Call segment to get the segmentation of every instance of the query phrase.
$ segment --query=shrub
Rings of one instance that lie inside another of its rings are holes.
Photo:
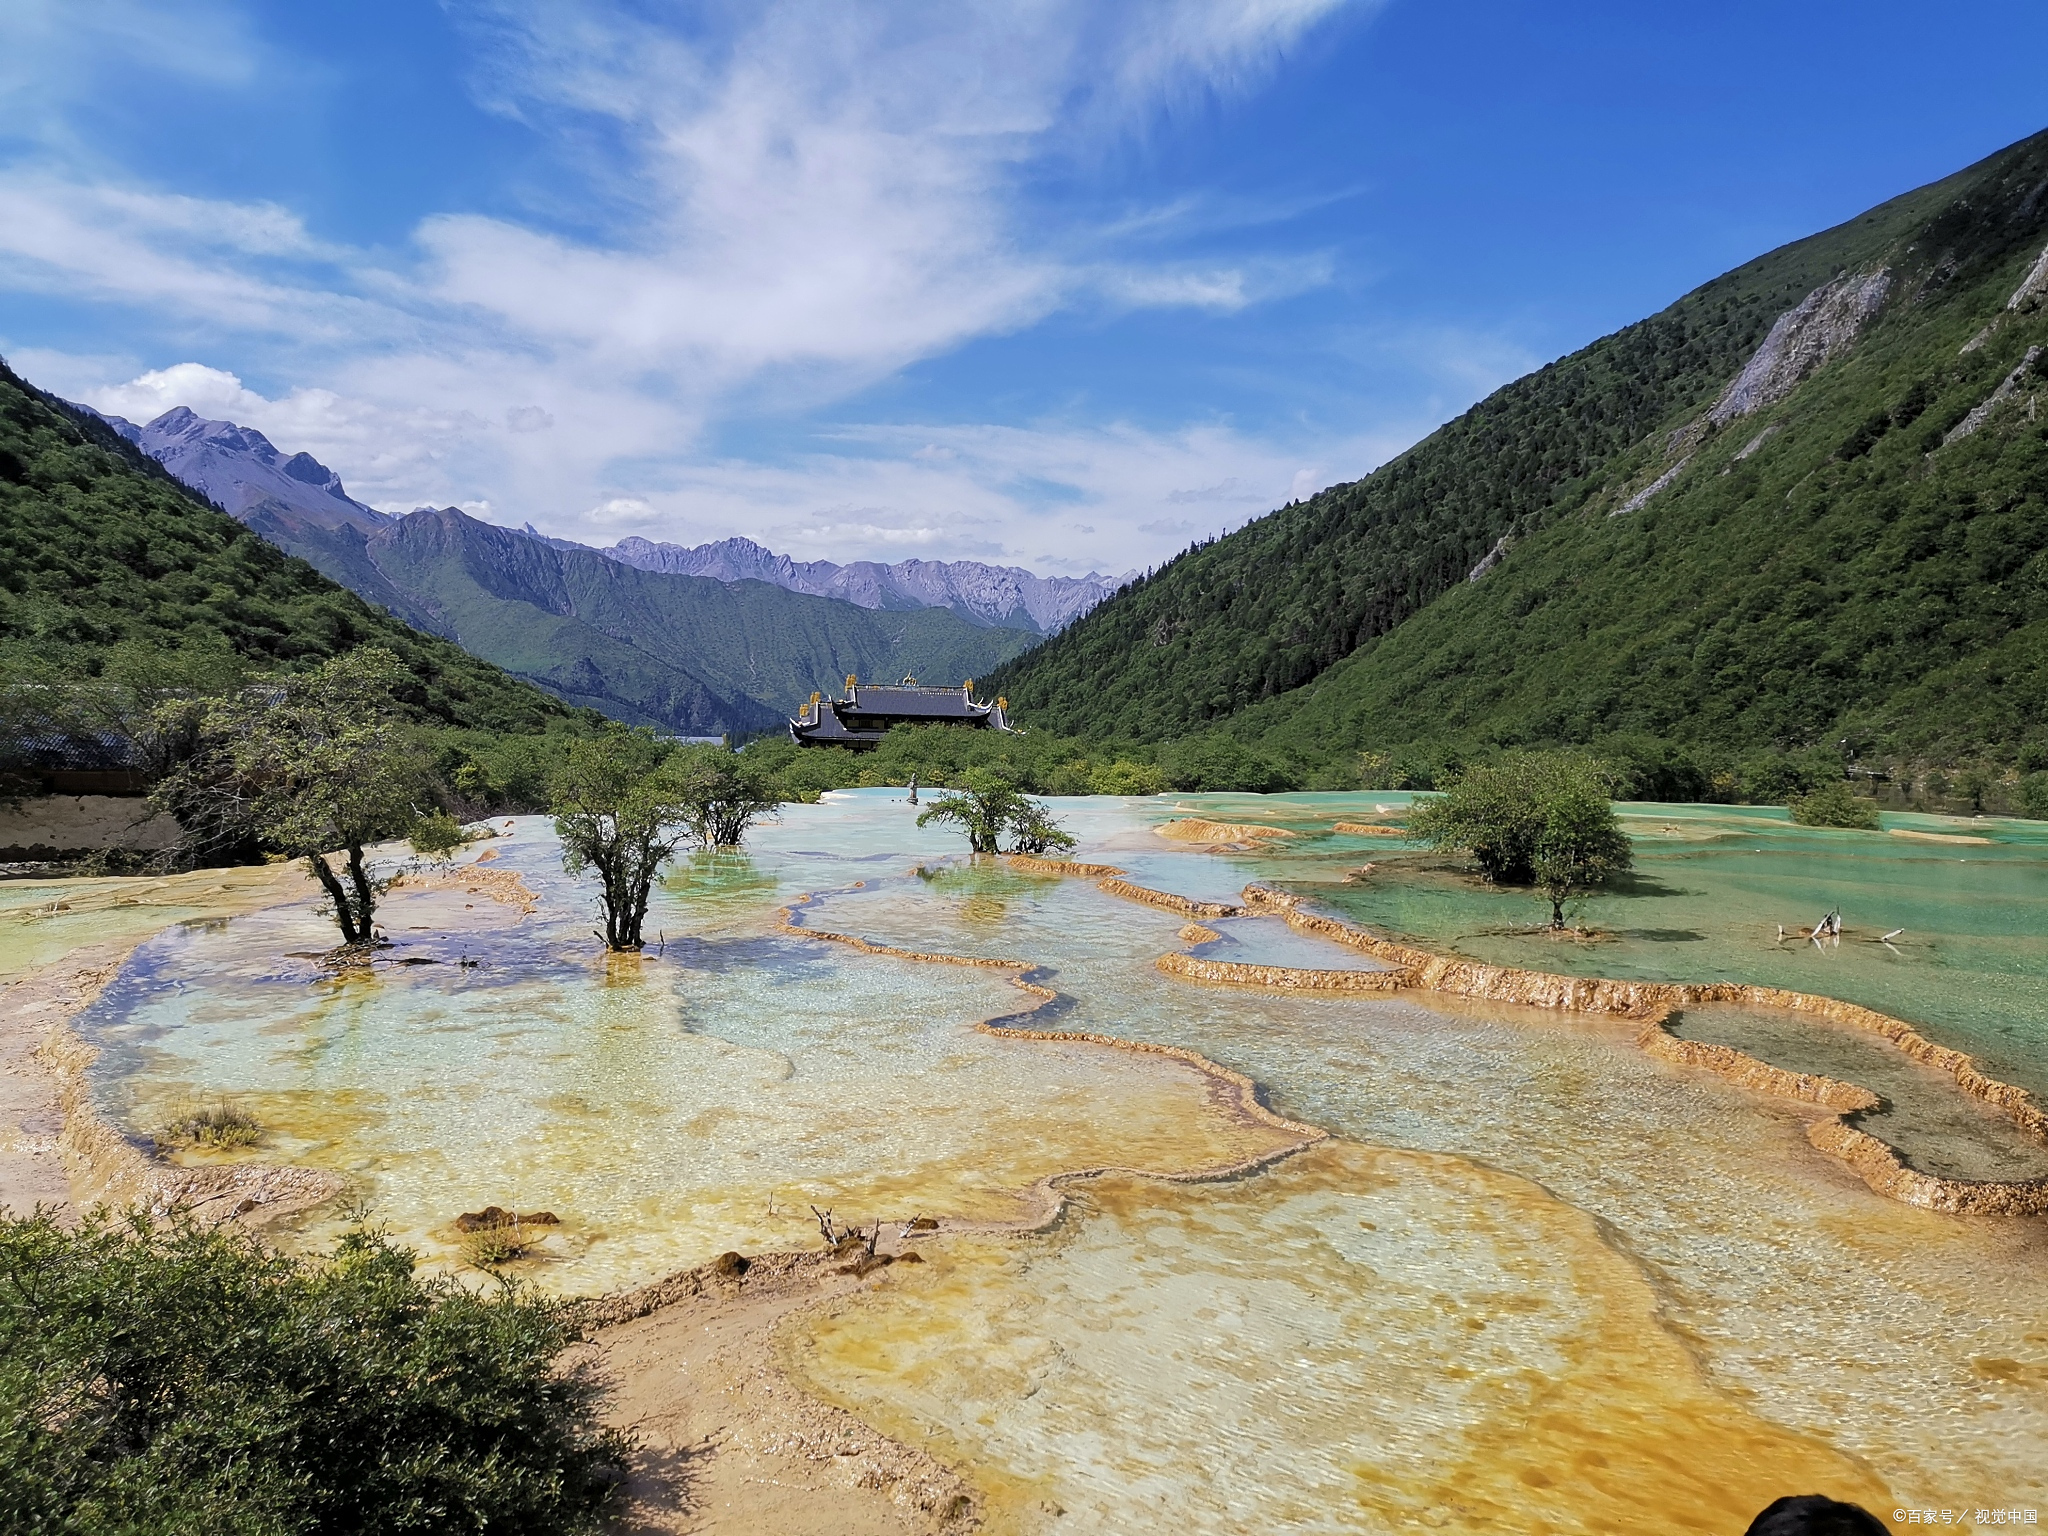
[[[1164,793],[1169,787],[1166,775],[1154,765],[1120,759],[1095,770],[1089,779],[1086,794],[1148,796]]]
[[[219,1150],[252,1146],[260,1139],[261,1126],[250,1112],[224,1100],[183,1110],[154,1138],[160,1149],[184,1145],[196,1145]]]
[[[955,824],[968,838],[972,853],[991,854],[1002,851],[1002,840],[1007,836],[1013,840],[1009,851],[1032,855],[1074,847],[1075,839],[1059,827],[1042,805],[1021,794],[1011,780],[986,770],[972,769],[964,773],[959,791],[942,795],[918,816],[919,828],[934,822]]]
[[[598,1424],[596,1381],[556,1363],[578,1332],[568,1311],[505,1286],[481,1297],[446,1279],[420,1279],[411,1253],[370,1232],[350,1233],[323,1262],[270,1253],[244,1232],[94,1213],[69,1230],[41,1213],[0,1223],[0,1529],[66,1536],[176,1536],[518,1531],[538,1536],[596,1531],[629,1442]]]
[[[444,862],[465,843],[462,828],[453,815],[445,811],[437,811],[420,818],[409,835],[409,842],[415,853],[428,859]]]
[[[1744,802],[1754,804],[1783,804],[1795,797],[1841,779],[1842,767],[1839,758],[1809,751],[1798,755],[1772,751],[1742,762],[1736,776],[1738,792]]]
[[[1172,788],[1187,792],[1219,792],[1236,791],[1264,793],[1283,792],[1296,787],[1296,778],[1288,769],[1232,738],[1221,734],[1185,738],[1161,748],[1158,765]]]
[[[532,1247],[532,1241],[524,1228],[516,1220],[510,1224],[482,1227],[465,1235],[460,1245],[465,1262],[475,1268],[488,1271],[526,1255]]]
[[[2048,820],[2048,771],[2039,771],[2028,774],[2021,782],[2020,789],[2022,812],[2025,816],[2034,819]]]
[[[1874,801],[1855,795],[1847,783],[1836,781],[1823,785],[1807,794],[1793,797],[1789,803],[1792,819],[1799,824],[1812,826],[1873,830],[1880,828],[1880,814]]]
[[[1437,848],[1469,850],[1490,882],[1537,885],[1552,903],[1552,927],[1563,927],[1563,902],[1630,868],[1633,852],[1612,811],[1605,768],[1593,759],[1566,753],[1514,753],[1497,762],[1468,768],[1443,794],[1420,804],[1410,818],[1411,834]]]

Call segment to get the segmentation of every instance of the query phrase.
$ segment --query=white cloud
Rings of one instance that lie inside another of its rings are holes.
[[[162,368],[74,357],[60,371],[90,404],[143,420],[176,403],[245,423],[340,470],[354,495],[393,511],[421,504],[483,506],[571,537],[771,535],[810,555],[977,551],[1121,568],[1170,553],[1166,508],[1188,487],[1241,486],[1207,509],[1237,517],[1286,501],[1307,482],[1356,474],[1397,442],[1383,434],[1303,447],[1262,444],[1217,426],[1148,432],[1122,426],[848,427],[839,441],[776,464],[706,458],[707,425],[755,414],[816,410],[903,367],[1076,305],[1233,311],[1330,281],[1327,257],[1151,262],[1125,248],[1143,213],[1096,229],[1034,217],[1021,183],[1047,160],[1088,156],[1192,96],[1233,96],[1270,79],[1293,44],[1347,0],[991,0],[915,7],[792,0],[701,12],[694,31],[659,26],[637,5],[510,0],[456,8],[482,45],[475,90],[576,160],[574,218],[444,213],[422,220],[408,249],[371,252],[320,239],[291,208],[141,187],[55,146],[0,173],[0,284],[112,306],[147,321]],[[243,80],[266,62],[227,11],[201,7],[199,28],[220,50],[212,65],[165,42],[164,66]],[[95,46],[143,56],[162,29],[146,5],[109,2]],[[15,35],[88,74],[58,24],[73,8],[23,0]],[[221,363],[285,384],[253,389]]]
[[[145,423],[182,404],[203,417],[229,419],[261,428],[258,418],[272,415],[273,402],[245,388],[236,374],[190,362],[144,373],[127,383],[93,390],[87,403],[102,411]]]

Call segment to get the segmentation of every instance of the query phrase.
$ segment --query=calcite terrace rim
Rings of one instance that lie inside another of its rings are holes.
[[[1328,1130],[1278,1114],[1263,1102],[1256,1080],[1186,1047],[1132,1039],[1097,1032],[1035,1028],[1024,1022],[1067,999],[1037,979],[1048,972],[1036,961],[911,950],[877,943],[856,935],[808,926],[801,915],[831,893],[801,895],[777,912],[777,928],[790,936],[846,946],[864,954],[924,963],[957,965],[1008,972],[1007,981],[1032,1000],[1023,1009],[976,1022],[974,1031],[999,1039],[1092,1045],[1181,1062],[1228,1091],[1242,1117],[1292,1138],[1284,1144],[1244,1159],[1187,1170],[1158,1170],[1111,1164],[1062,1170],[1038,1180],[1019,1195],[1037,1211],[1015,1222],[948,1222],[947,1231],[1038,1233],[1058,1225],[1067,1212],[1066,1186],[1110,1174],[1123,1174],[1165,1183],[1213,1183],[1248,1177],[1331,1138]],[[1170,898],[1157,904],[1177,907],[1185,898],[1131,886],[1146,897]]]
[[[1009,864],[1028,873],[1096,878],[1105,892],[1197,916],[1278,915],[1291,927],[1359,950],[1394,967],[1386,971],[1313,970],[1214,960],[1181,953],[1160,956],[1158,969],[1185,979],[1221,985],[1329,993],[1432,992],[1638,1020],[1637,1046],[1660,1060],[1706,1070],[1738,1086],[1833,1111],[1807,1127],[1808,1143],[1848,1167],[1873,1191],[1904,1204],[1954,1215],[2048,1215],[2048,1180],[1979,1180],[1950,1179],[1914,1169],[1898,1149],[1854,1124],[1854,1118],[1881,1107],[1881,1097],[1858,1084],[1777,1068],[1730,1047],[1680,1039],[1669,1024],[1690,1005],[1732,1003],[1813,1015],[1884,1037],[1912,1060],[1948,1073],[1964,1093],[2000,1111],[2026,1135],[2048,1146],[2048,1117],[2025,1089],[1988,1077],[1967,1053],[1930,1041],[1904,1020],[1834,998],[1747,983],[1659,983],[1576,977],[1470,961],[1387,940],[1342,919],[1303,910],[1303,898],[1256,882],[1244,887],[1240,905],[1202,903],[1132,885],[1120,867],[1012,855]]]

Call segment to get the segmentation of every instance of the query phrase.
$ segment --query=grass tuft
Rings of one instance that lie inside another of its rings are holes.
[[[155,1138],[160,1151],[182,1146],[197,1146],[220,1150],[254,1146],[260,1138],[263,1127],[250,1112],[223,1099],[183,1110]]]

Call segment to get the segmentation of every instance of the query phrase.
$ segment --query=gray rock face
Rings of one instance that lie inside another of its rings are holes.
[[[2008,301],[2007,309],[2016,311],[2029,306],[2035,300],[2048,298],[2048,248],[2044,248],[2036,262]]]
[[[349,497],[338,474],[304,451],[286,457],[261,432],[226,421],[208,420],[180,405],[140,427],[119,417],[96,413],[181,480],[242,521],[265,504],[274,504],[324,527],[353,526],[369,532],[392,521],[388,516]]]
[[[1944,436],[1941,446],[1946,447],[1973,434],[1982,427],[2002,402],[2012,396],[2043,354],[2044,346],[2036,345],[2029,348],[2022,361],[2008,373],[1990,395]]]
[[[1796,306],[1779,317],[1759,347],[1707,414],[1719,426],[1785,399],[1811,373],[1847,349],[1882,305],[1890,289],[1890,272],[1883,268],[1873,273],[1844,275],[1813,291]]]
[[[730,580],[758,579],[793,591],[841,599],[869,609],[946,608],[975,624],[1026,628],[1048,635],[1074,621],[1131,579],[1132,573],[1109,578],[1093,571],[1081,578],[1041,577],[1020,568],[998,567],[971,561],[939,562],[913,559],[889,565],[863,561],[841,566],[828,561],[798,562],[741,537],[690,547],[631,537],[602,552],[614,560],[646,570]]]

